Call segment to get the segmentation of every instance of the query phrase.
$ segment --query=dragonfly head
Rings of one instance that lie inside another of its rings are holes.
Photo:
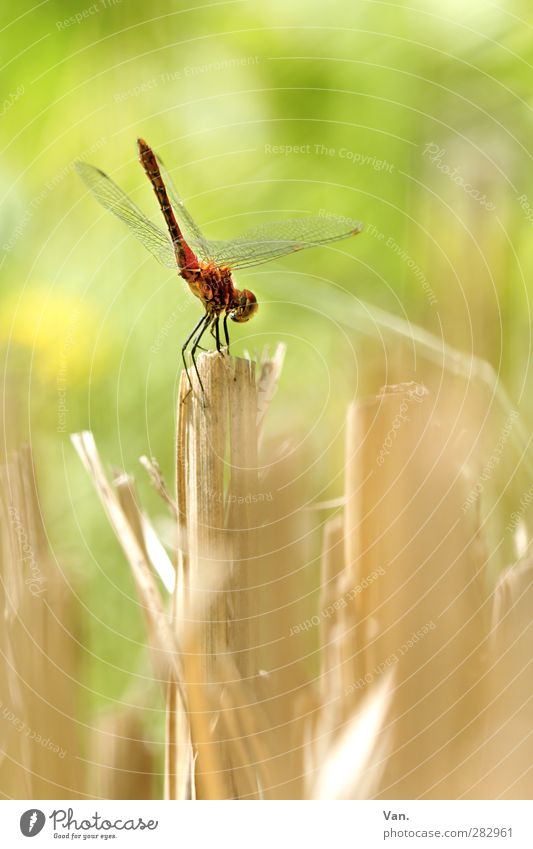
[[[255,296],[250,290],[244,289],[238,293],[234,303],[234,306],[230,313],[230,317],[233,321],[242,323],[251,319],[256,313],[258,309],[258,304]]]

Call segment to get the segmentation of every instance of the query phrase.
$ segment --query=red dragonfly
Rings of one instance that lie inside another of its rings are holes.
[[[204,313],[182,346],[182,359],[191,386],[185,354],[190,344],[192,361],[200,384],[203,388],[196,364],[195,355],[204,334],[208,328],[216,341],[217,351],[221,350],[219,321],[222,317],[225,344],[229,352],[228,317],[238,324],[250,320],[259,309],[255,295],[247,289],[238,290],[233,284],[232,271],[260,264],[296,251],[345,239],[361,232],[362,224],[339,217],[309,217],[268,223],[247,231],[239,238],[228,241],[213,241],[206,238],[186,208],[161,160],[143,139],[138,139],[139,159],[151,183],[166,223],[168,233],[151,222],[120,188],[104,172],[84,162],[77,162],[76,170],[101,205],[112,212],[128,226],[135,237],[164,265],[175,268],[204,306]]]

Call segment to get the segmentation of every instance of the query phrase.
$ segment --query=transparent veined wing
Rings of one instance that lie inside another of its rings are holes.
[[[75,167],[78,174],[101,205],[110,211],[125,223],[136,238],[164,265],[173,268],[178,267],[173,247],[168,235],[149,220],[144,214],[122,190],[119,186],[102,171],[84,162],[76,162]]]
[[[179,224],[183,229],[191,244],[194,245],[195,251],[204,259],[210,259],[209,248],[209,243],[192,216],[187,209],[168,171],[159,155],[155,154],[165,186],[175,214]]]
[[[342,217],[308,217],[299,219],[288,219],[284,221],[270,222],[249,230],[236,239],[228,241],[210,241],[207,246],[210,257],[219,265],[226,265],[233,269],[243,268],[257,265],[294,252],[345,239],[360,233],[364,227],[361,223]]]

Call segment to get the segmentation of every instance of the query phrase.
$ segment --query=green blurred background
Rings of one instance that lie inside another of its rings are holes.
[[[109,173],[158,223],[158,208],[136,157],[135,140],[141,134],[161,154],[196,219],[213,238],[227,238],[258,221],[294,215],[336,213],[365,221],[366,231],[355,239],[239,273],[236,284],[255,290],[262,306],[252,324],[232,329],[234,354],[283,341],[289,346],[282,382],[270,414],[269,438],[275,441],[297,433],[312,463],[310,500],[339,496],[343,421],[348,401],[377,391],[384,381],[424,379],[438,387],[445,344],[463,352],[466,375],[472,354],[489,361],[528,433],[532,410],[530,309],[533,209],[531,155],[533,42],[527,4],[361,2],[226,2],[190,4],[97,1],[93,4],[59,2],[2,8],[2,132],[0,240],[0,334],[3,362],[3,452],[28,439],[36,452],[47,529],[55,556],[74,581],[80,599],[83,705],[86,715],[121,698],[138,674],[145,633],[128,569],[68,437],[73,430],[92,429],[104,460],[136,473],[144,502],[156,514],[162,510],[138,470],[139,454],[156,455],[169,482],[173,479],[175,406],[180,344],[200,315],[176,274],[162,267],[87,192],[72,169],[75,159],[86,159]],[[516,448],[509,447],[505,465],[522,491],[526,474]],[[411,339],[414,325],[433,334],[428,350]],[[435,374],[424,374],[424,361],[433,344]],[[396,316],[405,335],[390,330]]]

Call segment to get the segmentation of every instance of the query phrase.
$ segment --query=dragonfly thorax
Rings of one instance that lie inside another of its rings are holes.
[[[188,284],[193,294],[201,300],[208,312],[218,313],[229,310],[233,305],[237,293],[233,284],[230,269],[225,267],[219,266],[212,262],[200,262],[196,267],[186,266],[179,272]]]
[[[220,266],[212,262],[200,262],[196,268],[186,267],[181,270],[180,274],[185,279],[194,295],[202,301],[208,313],[215,314],[226,313],[233,321],[242,323],[251,319],[258,309],[256,297],[249,289],[237,290],[233,283],[231,269],[225,266]]]

